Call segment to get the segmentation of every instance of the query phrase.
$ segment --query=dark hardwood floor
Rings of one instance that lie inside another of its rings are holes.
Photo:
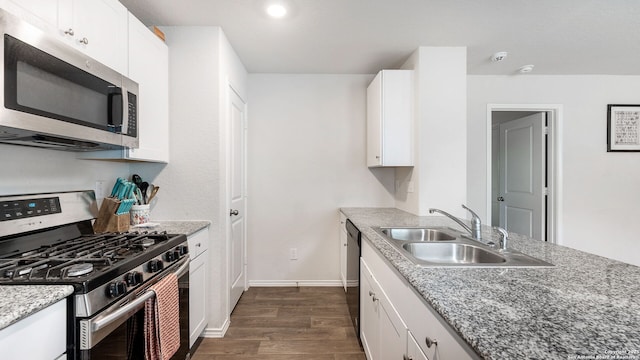
[[[251,288],[243,294],[232,314],[230,326],[224,338],[220,339],[203,339],[192,360],[238,360],[242,359],[285,360],[365,360],[365,356],[359,345],[349,318],[344,290],[338,287],[271,287],[267,288]]]

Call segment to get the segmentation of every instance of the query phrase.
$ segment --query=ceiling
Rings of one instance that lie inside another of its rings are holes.
[[[532,74],[589,74],[640,75],[640,1],[634,0],[282,0],[291,8],[285,19],[272,19],[265,15],[263,10],[267,0],[119,0],[146,25],[211,25],[220,26],[250,73],[346,73],[353,74],[374,73],[384,68],[398,68],[418,46],[466,46],[468,50],[468,74],[515,75],[522,65],[535,64]],[[509,56],[501,63],[492,62],[489,56],[498,51],[509,51]]]

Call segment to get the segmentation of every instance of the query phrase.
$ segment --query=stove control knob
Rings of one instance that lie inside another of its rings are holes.
[[[181,245],[176,247],[176,251],[178,251],[180,255],[180,256],[184,255],[188,253],[188,246],[184,245]]]
[[[167,262],[172,262],[178,259],[179,257],[179,252],[177,251],[169,251],[165,254],[165,258]]]
[[[107,288],[107,296],[111,298],[114,298],[119,296],[125,293],[127,289],[126,284],[124,281],[118,281],[116,282],[110,283]]]
[[[143,282],[143,277],[142,273],[135,271],[126,274],[125,279],[128,286],[135,286]]]
[[[157,272],[163,269],[163,264],[161,260],[160,260],[155,259],[148,262],[148,271],[152,273]]]

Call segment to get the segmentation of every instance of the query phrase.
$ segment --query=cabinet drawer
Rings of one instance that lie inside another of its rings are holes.
[[[190,257],[192,260],[202,253],[208,249],[208,242],[209,238],[208,234],[208,228],[205,228],[189,236],[188,237],[188,242]]]

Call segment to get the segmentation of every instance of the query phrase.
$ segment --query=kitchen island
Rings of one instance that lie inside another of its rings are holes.
[[[640,268],[635,266],[568,248],[531,239],[527,237],[511,233],[509,247],[553,264],[551,268],[457,268],[447,267],[425,268],[416,266],[372,228],[383,226],[444,226],[462,230],[456,223],[445,217],[438,216],[420,217],[397,209],[385,208],[341,208],[342,212],[358,227],[366,239],[384,259],[444,320],[482,359],[558,359],[583,358],[640,359]],[[483,240],[497,242],[499,236],[489,227],[483,226]]]

